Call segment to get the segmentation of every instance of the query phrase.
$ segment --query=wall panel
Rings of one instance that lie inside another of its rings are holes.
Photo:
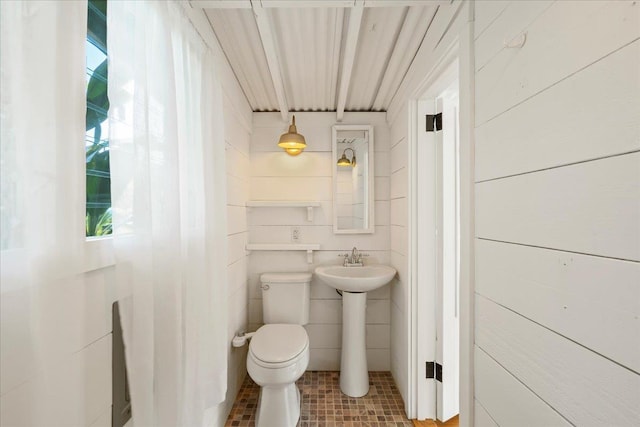
[[[484,425],[483,419],[490,419],[495,422],[488,425],[517,426],[572,426],[569,422],[522,383],[517,378],[510,374],[484,351],[476,346],[475,355],[475,369],[476,383],[475,390],[476,400],[487,411],[476,414],[476,426]]]
[[[507,371],[574,425],[636,425],[640,418],[640,375],[612,362],[608,359],[536,323],[483,297],[476,298],[476,345],[498,362]],[[478,386],[483,387],[493,380],[489,377],[483,380],[481,370],[477,369]]]
[[[558,1],[551,3],[510,2],[501,10],[498,4],[475,2],[481,26],[476,28],[476,206],[476,292],[475,425],[635,425],[640,423],[640,254],[640,10],[637,2]],[[526,31],[526,43],[520,48],[505,49],[501,42]]]
[[[517,104],[533,96],[637,39],[640,35],[640,14],[638,5],[630,1],[611,2],[607,1],[585,1],[575,2],[557,1],[528,27],[522,29],[527,31],[527,41],[521,49],[503,49],[488,63],[476,73],[476,124],[480,125],[502,113]],[[500,28],[500,33],[511,34],[514,29]],[[495,25],[509,26],[509,22],[496,20]],[[519,2],[511,6],[519,9],[523,7]]]
[[[604,58],[583,71],[560,82],[538,95],[518,105],[479,127],[476,133],[476,180],[481,181],[624,153],[640,149],[640,57],[640,41],[636,41]]]
[[[594,351],[636,372],[640,372],[640,324],[637,320],[640,316],[640,287],[637,280],[640,275],[640,263],[490,241],[477,240],[476,292],[481,295]]]
[[[640,260],[640,152],[587,162],[504,179],[485,182],[476,185],[476,235],[480,238],[524,244],[636,261]]]

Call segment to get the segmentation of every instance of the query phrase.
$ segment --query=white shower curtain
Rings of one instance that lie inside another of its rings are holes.
[[[113,1],[109,3],[108,20],[110,131],[113,219],[118,281],[130,283],[132,295],[120,304],[135,426],[201,426],[205,410],[224,400],[227,374],[226,277],[226,205],[225,162],[221,88],[217,79],[213,55],[189,21],[178,3],[171,1]]]
[[[77,423],[83,410],[77,402],[76,385],[86,380],[86,374],[69,366],[73,359],[77,364],[86,341],[88,326],[83,324],[85,304],[82,294],[84,289],[85,207],[85,45],[87,26],[87,2],[62,2],[40,1],[18,2],[0,1],[0,98],[1,102],[0,123],[0,303],[0,397],[0,425],[49,425],[60,422],[55,416],[63,404],[77,405],[66,410],[68,423]]]

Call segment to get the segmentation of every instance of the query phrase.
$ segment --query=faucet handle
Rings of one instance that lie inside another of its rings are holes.
[[[356,259],[352,261],[356,263],[362,264],[363,262],[362,258],[364,257],[368,257],[369,255],[370,254],[362,253],[358,253]]]
[[[338,257],[344,257],[343,264],[343,266],[347,266],[347,265],[349,262],[349,254],[347,253],[343,254],[339,254]]]

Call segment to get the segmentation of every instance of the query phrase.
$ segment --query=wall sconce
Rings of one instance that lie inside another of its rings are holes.
[[[342,157],[338,160],[337,165],[340,166],[350,166],[355,167],[356,165],[356,159],[355,152],[354,150],[350,148],[346,148],[343,152]],[[351,162],[346,156],[346,150],[350,150],[352,154],[352,157]]]
[[[284,149],[288,154],[292,156],[296,156],[302,152],[306,146],[306,144],[304,136],[298,133],[296,128],[295,121],[295,115],[293,115],[291,124],[287,133],[281,135],[279,141],[278,146]]]

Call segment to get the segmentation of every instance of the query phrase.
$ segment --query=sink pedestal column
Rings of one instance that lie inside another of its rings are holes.
[[[343,291],[342,296],[343,312],[342,325],[342,344],[341,361],[340,384],[341,391],[345,394],[352,397],[360,397],[366,395],[369,390],[369,383],[366,353],[365,328],[366,292],[355,293]]]

